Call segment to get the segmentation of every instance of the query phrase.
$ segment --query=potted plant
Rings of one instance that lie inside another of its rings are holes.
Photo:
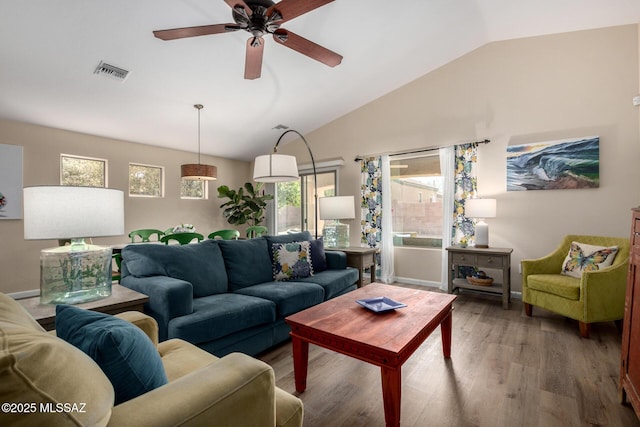
[[[236,191],[225,185],[218,187],[218,198],[226,198],[230,199],[219,207],[223,209],[223,215],[231,225],[236,225],[247,224],[250,226],[255,226],[260,225],[264,219],[264,210],[267,204],[266,201],[274,199],[273,195],[266,194],[262,190],[262,183],[258,183],[254,186],[251,182],[247,182]]]

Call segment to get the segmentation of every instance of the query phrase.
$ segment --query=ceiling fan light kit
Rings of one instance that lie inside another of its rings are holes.
[[[224,0],[232,9],[233,23],[220,24],[153,31],[155,37],[165,40],[171,40],[244,30],[252,34],[246,44],[245,67],[244,79],[255,79],[260,77],[261,73],[264,44],[263,36],[270,33],[276,42],[291,49],[331,67],[341,64],[342,56],[307,39],[280,27],[284,23],[296,17],[332,2],[335,0],[285,0],[275,3],[271,0]]]

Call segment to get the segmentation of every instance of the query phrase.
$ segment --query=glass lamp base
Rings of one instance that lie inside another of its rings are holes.
[[[349,239],[349,225],[341,223],[337,221],[336,222],[325,224],[323,228],[323,236],[324,246],[332,248],[346,248],[350,246]]]
[[[84,244],[80,246],[72,244],[72,245],[41,250],[40,265],[41,276],[40,285],[40,304],[77,304],[100,299],[111,295],[112,271],[111,263],[112,250],[108,247]]]

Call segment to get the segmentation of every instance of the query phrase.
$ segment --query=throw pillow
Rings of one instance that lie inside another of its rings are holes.
[[[563,262],[561,274],[570,276],[580,279],[584,271],[596,271],[611,266],[618,250],[618,246],[606,247],[590,245],[573,241],[568,254]]]
[[[319,237],[318,239],[312,240],[310,242],[310,251],[312,268],[314,273],[323,271],[328,268],[326,258],[323,242],[323,237]]]
[[[274,256],[273,269],[273,278],[277,281],[308,277],[312,274],[312,262],[309,254],[310,242],[305,241],[303,242],[279,243],[273,243],[273,252]]]
[[[56,332],[58,337],[68,342],[81,350],[94,360],[100,367],[112,384],[115,392],[115,405],[119,404],[150,391],[167,383],[167,377],[159,353],[147,335],[134,325],[116,317],[67,305],[56,305]]]

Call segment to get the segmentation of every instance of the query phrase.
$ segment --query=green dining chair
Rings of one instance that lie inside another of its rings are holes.
[[[157,240],[160,240],[166,233],[162,231],[157,229],[138,229],[140,230],[135,230],[129,233],[129,237],[131,238],[132,243],[135,243],[135,237],[138,236],[140,237],[142,242],[149,242],[152,235],[157,234]]]
[[[117,252],[112,254],[112,258],[115,262],[116,266],[116,270],[112,270],[112,281],[117,281],[118,283],[120,282],[121,274],[121,266],[122,256],[120,252]]]
[[[260,237],[268,233],[268,231],[267,227],[263,226],[251,226],[247,228],[246,233],[247,238],[251,238]]]
[[[175,233],[163,236],[160,241],[168,245],[170,240],[176,240],[179,244],[183,245],[191,243],[195,238],[199,242],[203,240],[204,236],[199,233],[193,233],[188,232],[184,233]]]
[[[174,234],[173,229],[175,228],[171,227],[169,228],[164,231],[164,235],[167,235]]]
[[[209,239],[215,239],[218,237],[223,240],[236,240],[240,237],[240,233],[238,230],[230,229],[223,229],[210,233],[208,236]]]

